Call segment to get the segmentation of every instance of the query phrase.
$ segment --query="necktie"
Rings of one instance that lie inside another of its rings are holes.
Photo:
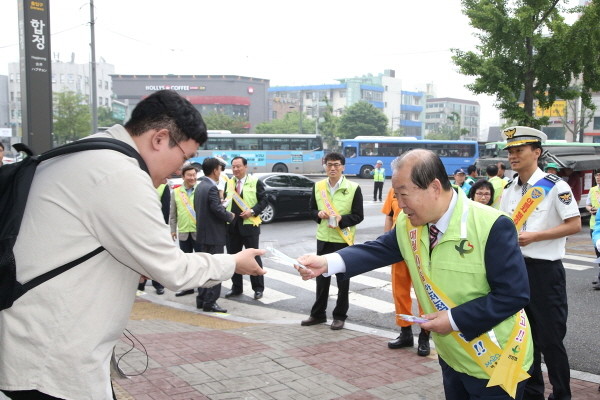
[[[239,180],[237,181],[236,192],[239,194],[241,194],[242,185],[241,184],[241,180]]]
[[[522,195],[523,197],[526,193],[529,187],[528,183],[524,183],[522,187]]]
[[[440,231],[439,230],[434,224],[433,224],[429,226],[429,231],[430,247],[430,251],[437,245],[438,241],[438,235]]]

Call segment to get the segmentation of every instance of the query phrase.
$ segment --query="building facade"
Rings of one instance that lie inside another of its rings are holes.
[[[114,74],[112,78],[115,100],[128,104],[128,110],[131,111],[139,101],[158,90],[169,89],[176,91],[191,102],[204,116],[213,113],[223,114],[248,121],[245,127],[249,132],[258,124],[269,119],[268,109],[267,92],[269,88],[269,80],[265,79],[230,75],[122,75]]]
[[[473,140],[477,140],[480,128],[480,106],[478,102],[474,101],[447,97],[441,98],[428,98],[426,101],[425,124],[425,135],[432,133],[441,131],[444,127],[449,127],[454,124],[458,124],[461,132],[465,132],[461,136],[462,139]]]
[[[289,112],[298,111],[314,120],[322,116],[327,103],[332,107],[334,116],[341,116],[345,109],[360,101],[367,102],[383,112],[388,120],[388,128],[397,135],[422,138],[425,98],[424,92],[415,92],[403,91],[401,80],[395,77],[395,70],[385,70],[383,74],[339,79],[337,84],[293,86],[285,86],[273,87],[269,89],[269,99],[270,119],[282,119]]]

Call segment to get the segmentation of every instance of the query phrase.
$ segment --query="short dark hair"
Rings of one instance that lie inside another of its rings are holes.
[[[467,169],[467,174],[471,175],[470,174],[477,171],[476,165],[469,165]]]
[[[474,200],[475,192],[481,188],[483,187],[487,187],[490,191],[491,197],[490,195],[490,199],[487,204],[488,205],[489,205],[493,204],[494,194],[494,188],[492,184],[488,181],[484,179],[480,179],[473,184],[470,189],[468,196],[471,200]]]
[[[497,176],[498,172],[498,166],[491,164],[486,167],[486,174],[491,177]]]
[[[207,139],[207,129],[201,115],[198,111],[189,101],[185,99],[176,92],[171,90],[162,90],[154,93],[144,99],[136,105],[129,120],[124,126],[132,136],[138,136],[149,130],[169,129],[171,136],[168,144],[172,147],[179,142],[191,139],[202,145]]]
[[[340,161],[341,165],[345,165],[345,158],[341,153],[335,152],[331,152],[327,154],[326,154],[324,158],[323,159],[323,163],[325,164],[329,161]]]
[[[198,171],[196,167],[193,165],[189,164],[187,165],[186,165],[182,168],[181,173],[182,177],[185,176],[185,173],[190,170],[194,170],[196,172]]]
[[[506,170],[506,165],[504,163],[500,162],[498,164],[499,170]]]
[[[391,166],[395,169],[400,169],[409,157],[418,160],[413,164],[411,172],[411,180],[415,185],[421,189],[427,189],[435,179],[439,180],[444,191],[448,191],[452,190],[452,185],[446,172],[446,170],[440,158],[433,152],[429,150],[419,149],[415,149],[407,152],[393,161]]]
[[[2,148],[2,150],[5,150],[5,147],[3,143],[1,141],[0,143],[0,148]]]
[[[218,166],[220,170],[222,166],[222,163],[217,159],[213,157],[209,157],[205,158],[202,164],[202,170],[205,176],[211,175],[213,171],[214,171]]]
[[[234,157],[231,161],[231,163],[237,159],[243,160],[242,161],[243,165],[246,166],[247,164],[247,159],[241,156],[238,156]]]

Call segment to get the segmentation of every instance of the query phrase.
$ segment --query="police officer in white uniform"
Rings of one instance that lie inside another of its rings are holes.
[[[513,216],[522,198],[532,186],[547,190],[544,198],[535,208],[526,220],[519,234],[519,242],[526,263],[531,293],[530,303],[525,309],[531,325],[534,344],[534,363],[532,373],[525,390],[524,400],[544,400],[544,384],[541,368],[541,354],[543,354],[553,392],[550,399],[559,400],[571,400],[569,363],[563,340],[566,333],[566,324],[568,311],[565,272],[562,262],[565,252],[566,237],[581,230],[581,221],[577,203],[569,186],[566,182],[554,175],[545,173],[538,167],[538,160],[542,152],[542,144],[547,138],[543,132],[529,127],[518,126],[505,129],[502,133],[507,142],[506,148],[511,169],[519,174],[505,187],[499,209]]]

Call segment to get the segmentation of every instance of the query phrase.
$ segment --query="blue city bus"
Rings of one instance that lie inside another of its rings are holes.
[[[207,143],[200,147],[195,157],[188,160],[195,165],[201,165],[205,157],[220,157],[229,164],[234,157],[241,156],[248,160],[248,172],[278,172],[311,173],[322,172],[322,159],[324,154],[321,136],[313,134],[254,134],[250,133],[234,134],[228,131],[209,131]]]
[[[419,140],[413,137],[360,136],[355,138],[342,140],[342,152],[346,159],[345,174],[352,175],[357,175],[363,178],[371,177],[370,173],[378,160],[383,161],[387,176],[391,176],[392,172],[390,164],[397,157],[410,150],[420,148],[430,150],[437,154],[441,159],[448,175],[453,175],[455,170],[459,168],[467,169],[468,165],[474,165],[479,157],[479,147],[477,141],[435,140]]]

